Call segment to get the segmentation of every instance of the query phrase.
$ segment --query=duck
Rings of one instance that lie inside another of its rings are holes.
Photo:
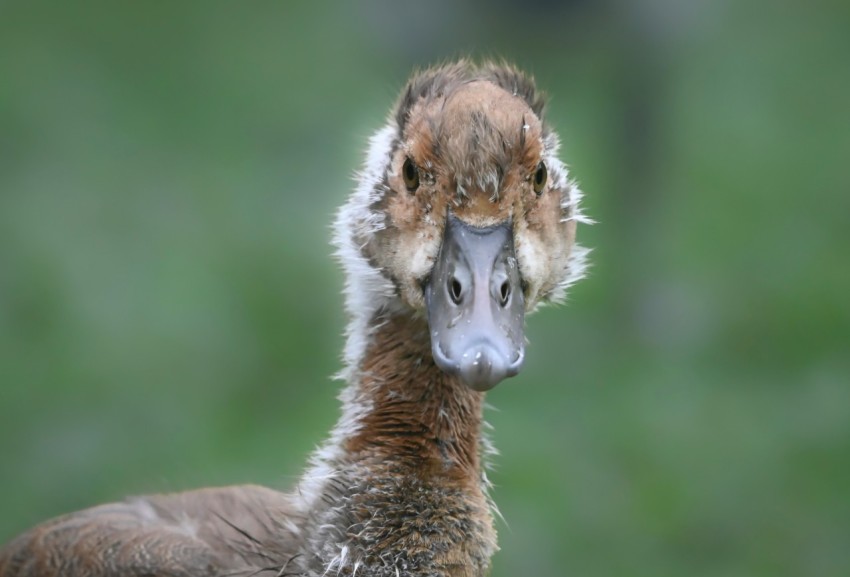
[[[584,275],[588,251],[576,243],[577,224],[590,222],[580,211],[581,191],[558,156],[559,137],[544,119],[544,98],[531,76],[511,64],[462,59],[419,70],[409,78],[382,127],[372,137],[353,192],[336,215],[333,242],[345,275],[344,294],[348,318],[342,371],[341,417],[315,453],[293,491],[285,492],[254,485],[206,488],[186,492],[135,497],[54,518],[28,530],[0,549],[0,577],[229,576],[472,577],[486,575],[498,548],[487,468],[493,452],[483,418],[485,394],[500,382],[519,373],[525,361],[525,316],[545,304],[563,301],[568,288]]]

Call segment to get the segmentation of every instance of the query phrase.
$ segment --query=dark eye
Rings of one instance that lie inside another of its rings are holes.
[[[402,174],[405,185],[410,192],[414,191],[418,188],[420,183],[419,178],[419,172],[417,167],[413,161],[408,157],[405,161],[402,168]]]
[[[533,177],[533,188],[535,192],[538,196],[542,193],[547,181],[547,169],[544,163],[541,161],[538,165]]]

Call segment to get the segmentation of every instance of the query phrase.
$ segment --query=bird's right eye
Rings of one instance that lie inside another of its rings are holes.
[[[405,161],[402,168],[402,174],[405,185],[409,192],[413,192],[418,188],[420,183],[419,176],[419,170],[415,163],[408,157]]]
[[[535,193],[539,196],[541,195],[546,184],[548,175],[546,165],[541,161],[538,165],[533,178],[533,188]]]

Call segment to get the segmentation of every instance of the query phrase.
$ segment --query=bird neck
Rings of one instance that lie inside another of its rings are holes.
[[[372,338],[358,367],[357,378],[350,384],[355,398],[359,399],[359,426],[344,441],[344,451],[348,458],[363,465],[391,463],[422,479],[431,479],[443,482],[464,481],[477,485],[480,477],[479,445],[484,394],[468,389],[457,377],[448,375],[439,369],[433,359],[427,322],[423,318],[410,315],[397,315],[376,321]]]
[[[300,487],[308,525],[304,530],[307,573],[350,572],[391,577],[399,574],[462,577],[483,575],[496,548],[490,502],[480,456],[483,396],[440,370],[432,360],[428,327],[425,319],[401,314],[373,319],[369,341],[343,395],[343,414],[327,445],[318,451]]]

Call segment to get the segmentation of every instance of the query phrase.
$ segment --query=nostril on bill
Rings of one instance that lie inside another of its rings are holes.
[[[501,284],[499,293],[500,297],[500,305],[503,307],[507,306],[510,297],[511,291],[510,285],[508,280],[506,280]]]
[[[456,305],[460,305],[463,295],[463,286],[459,280],[454,275],[449,279],[448,288],[449,295],[452,301]]]

